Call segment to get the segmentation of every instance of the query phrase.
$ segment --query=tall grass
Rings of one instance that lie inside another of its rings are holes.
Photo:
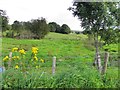
[[[12,48],[17,47],[20,49],[24,48],[27,53],[26,56],[27,61],[31,56],[31,47],[36,46],[39,50],[37,56],[39,58],[41,58],[45,60],[45,61],[44,65],[39,63],[41,67],[37,69],[36,69],[34,65],[26,70],[20,69],[16,69],[12,68],[6,69],[6,71],[2,73],[3,75],[3,80],[2,87],[5,88],[12,88],[16,89],[21,88],[117,88],[119,85],[118,72],[118,68],[115,66],[108,66],[108,70],[104,76],[102,76],[98,73],[97,69],[92,66],[92,62],[94,61],[94,48],[92,45],[92,41],[90,46],[88,42],[87,44],[87,36],[83,35],[70,34],[68,35],[63,34],[49,33],[44,39],[40,40],[33,40],[25,39],[21,40],[17,39],[5,38],[2,39],[2,58],[7,55],[8,55]],[[56,70],[55,75],[52,75],[52,59],[53,55],[57,57],[56,64]],[[28,65],[32,65],[33,63],[32,64],[28,64]]]

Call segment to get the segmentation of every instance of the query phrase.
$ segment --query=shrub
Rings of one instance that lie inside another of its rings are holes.
[[[11,30],[7,31],[6,32],[6,37],[13,38],[14,36],[14,32]]]
[[[61,33],[65,34],[69,34],[71,31],[68,25],[64,24],[61,26],[61,31],[60,29]]]

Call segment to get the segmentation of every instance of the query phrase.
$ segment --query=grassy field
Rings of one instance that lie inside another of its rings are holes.
[[[81,35],[73,34],[69,34],[69,35],[54,33],[49,33],[44,39],[40,40],[35,40],[25,39],[21,40],[17,39],[5,38],[2,39],[2,58],[3,58],[8,55],[11,50],[16,47],[20,49],[24,49],[26,54],[24,55],[19,54],[19,52],[15,52],[14,51],[13,56],[17,55],[21,58],[18,61],[17,59],[12,61],[11,63],[12,63],[10,67],[8,67],[8,62],[7,62],[2,63],[6,66],[6,70],[3,74],[3,82],[2,86],[5,88],[49,88],[61,88],[59,87],[69,88],[115,88],[119,86],[118,73],[118,67],[116,66],[111,66],[109,63],[107,73],[103,76],[100,75],[96,69],[92,65],[94,58],[95,50],[93,46],[93,42],[88,40],[86,35],[79,34]],[[37,47],[38,51],[37,56],[38,60],[34,61],[32,57],[32,50],[31,52],[32,47]],[[56,56],[56,70],[55,75],[52,75],[52,60],[53,56]],[[20,67],[16,69],[15,70],[16,65],[16,64]],[[41,63],[41,59],[45,61]],[[116,52],[113,54],[115,55],[118,53]]]

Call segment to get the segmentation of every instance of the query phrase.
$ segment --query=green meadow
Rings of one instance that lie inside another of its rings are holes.
[[[104,56],[104,49],[106,49],[107,48],[110,53],[111,58],[110,59],[108,63],[108,66],[106,74],[102,75],[101,76],[95,67],[93,67],[93,63],[95,54],[95,50],[93,40],[89,40],[87,36],[82,34],[67,34],[69,35],[63,34],[54,33],[50,33],[46,35],[44,39],[39,40],[31,39],[20,39],[6,38],[2,38],[2,60],[5,56],[9,56],[9,54],[13,48],[17,47],[19,50],[24,49],[26,54],[22,55],[18,52],[13,52],[13,56],[18,55],[21,59],[11,60],[11,63],[9,67],[9,61],[2,61],[4,63],[2,63],[5,67],[6,70],[2,73],[2,79],[3,77],[2,86],[4,88],[115,88],[119,87],[118,70],[118,65],[116,64],[118,59],[118,46],[119,45],[115,44],[109,46],[105,46],[99,50],[101,50],[101,56],[102,62],[103,64]],[[36,56],[37,56],[38,60],[34,61],[32,57],[32,50],[31,52],[32,47],[36,47],[38,48],[38,52]],[[55,73],[53,76],[52,71],[52,62],[54,55],[56,58],[56,66]],[[20,68],[15,68],[16,65],[20,66],[18,67]],[[45,61],[41,63],[41,59]]]

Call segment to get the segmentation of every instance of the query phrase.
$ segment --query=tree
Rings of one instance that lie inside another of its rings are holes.
[[[49,25],[50,31],[51,32],[55,32],[56,30],[56,25],[58,25],[54,22],[51,22],[47,25]]]
[[[61,29],[59,24],[58,24],[55,22],[50,22],[49,24],[50,32],[55,32],[60,33],[61,32],[60,29]]]
[[[39,39],[43,38],[49,31],[49,28],[47,23],[46,22],[45,18],[41,18],[39,19],[40,18],[31,20],[31,29],[30,27],[31,32],[35,34],[35,37],[33,38]]]
[[[5,11],[0,9],[0,26],[1,24],[0,28],[1,26],[3,31],[4,31],[8,29],[8,21],[9,23],[8,18],[6,15],[6,12]]]
[[[17,31],[17,34],[20,33],[21,29],[22,31],[22,25],[19,21],[15,20],[12,25],[12,31],[13,29],[16,33]]]
[[[59,24],[56,24],[56,31],[54,32],[58,33],[61,33],[61,28]]]
[[[64,24],[61,26],[61,33],[65,34],[69,34],[71,31],[70,27],[68,25]]]
[[[95,58],[94,65],[97,65],[98,67],[99,72],[101,72],[102,68],[101,65],[101,61],[99,51],[99,41],[98,37],[103,35],[99,34],[101,28],[102,30],[103,28],[104,33],[103,34],[107,32],[105,31],[108,31],[112,26],[116,26],[116,20],[115,16],[116,14],[114,15],[112,14],[111,9],[114,9],[114,12],[117,8],[118,3],[112,2],[108,3],[110,2],[74,2],[73,5],[73,7],[71,7],[68,9],[72,11],[74,16],[78,16],[78,20],[79,18],[82,22],[81,21],[81,26],[86,30],[88,30],[93,34],[95,43],[96,53]]]
[[[23,22],[23,25],[24,29],[29,31],[32,30],[32,23],[29,21],[25,22]]]
[[[20,22],[16,20],[16,22],[15,20],[13,24],[12,25],[12,30],[15,30],[13,31],[18,33],[17,34],[15,37],[20,38],[29,38],[40,39],[44,37],[49,31],[49,28],[47,23],[46,22],[45,18],[39,18],[37,19],[33,19],[30,21],[24,22]]]

